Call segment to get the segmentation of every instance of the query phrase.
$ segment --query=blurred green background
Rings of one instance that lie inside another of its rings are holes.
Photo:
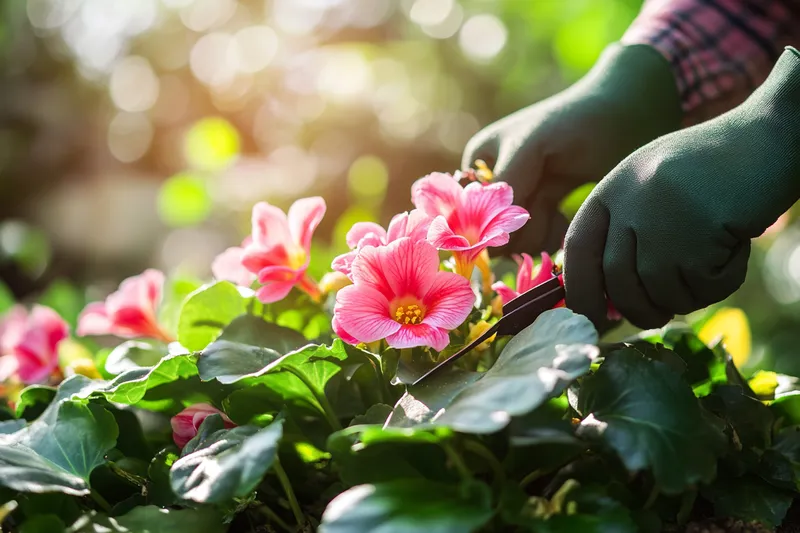
[[[7,0],[0,3],[0,277],[7,288],[0,291],[0,309],[14,298],[43,300],[72,320],[87,299],[101,298],[123,278],[151,266],[187,277],[208,277],[211,259],[226,247],[239,243],[248,230],[250,208],[261,199],[285,207],[298,197],[320,194],[328,201],[328,213],[317,235],[313,274],[319,276],[344,243],[344,232],[357,220],[385,221],[410,206],[409,184],[433,170],[456,170],[464,144],[481,126],[564,88],[588,70],[606,44],[619,38],[637,14],[642,0]],[[800,228],[789,227],[760,239],[755,247],[747,284],[729,303],[746,309],[755,336],[753,361],[789,372],[800,327]]]

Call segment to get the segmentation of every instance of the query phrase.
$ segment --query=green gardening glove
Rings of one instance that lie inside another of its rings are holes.
[[[707,122],[659,138],[630,155],[602,180],[579,210],[568,230],[565,247],[566,305],[602,327],[606,313],[606,294],[615,308],[635,325],[644,328],[662,327],[674,314],[685,314],[726,298],[744,282],[751,239],[761,234],[800,197],[800,53],[790,48],[783,53],[767,80],[738,108]]]
[[[484,159],[493,169],[497,179],[508,182],[514,188],[516,202],[528,209],[532,216],[531,222],[513,236],[512,249],[534,253],[544,250],[553,251],[561,247],[568,222],[558,212],[558,204],[570,191],[588,182],[596,182],[630,153],[659,136],[679,128],[682,116],[676,84],[668,62],[658,51],[646,45],[615,45],[608,47],[592,70],[581,80],[563,92],[514,113],[483,129],[470,140],[463,155],[462,168],[469,168],[476,159]]]

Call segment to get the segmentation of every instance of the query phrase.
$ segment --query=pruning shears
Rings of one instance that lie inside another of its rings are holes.
[[[530,325],[544,312],[552,308],[565,297],[565,289],[559,277],[554,277],[521,294],[503,306],[503,316],[485,332],[466,346],[440,363],[415,381],[413,385],[417,385],[448,366],[496,334],[501,335],[515,335]]]

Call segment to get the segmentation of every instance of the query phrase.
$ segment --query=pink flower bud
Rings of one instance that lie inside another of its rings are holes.
[[[178,447],[183,448],[190,440],[196,436],[203,421],[209,416],[215,414],[219,414],[223,419],[225,428],[229,429],[237,426],[222,412],[209,404],[201,403],[188,407],[176,415],[171,420],[171,424],[173,431],[173,440]]]

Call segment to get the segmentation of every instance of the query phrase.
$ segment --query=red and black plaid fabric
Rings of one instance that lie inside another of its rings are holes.
[[[660,51],[671,63],[681,97],[686,124],[693,124],[717,115],[741,103],[766,77],[786,45],[800,46],[800,0],[649,0],[621,40],[627,44],[648,44]]]

